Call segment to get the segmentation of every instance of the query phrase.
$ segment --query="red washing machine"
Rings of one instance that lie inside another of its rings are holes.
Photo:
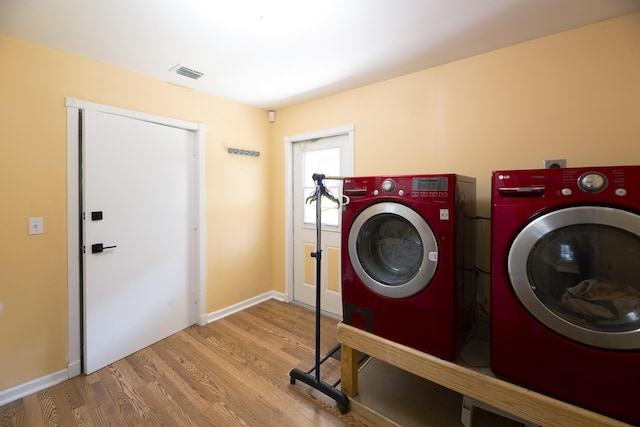
[[[495,374],[527,387],[606,415],[640,425],[638,403],[640,376],[640,166],[622,166],[509,171],[495,171],[492,177],[492,247],[491,366]]]
[[[344,179],[343,192],[349,202],[342,209],[342,293],[344,322],[390,340],[445,359],[455,359],[469,330],[475,292],[475,179],[451,174],[384,177],[358,177]]]

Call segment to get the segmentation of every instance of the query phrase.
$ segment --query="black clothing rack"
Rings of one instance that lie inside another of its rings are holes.
[[[311,253],[311,257],[316,258],[316,315],[315,320],[316,324],[315,337],[315,365],[310,371],[306,372],[296,368],[292,369],[290,373],[290,378],[291,384],[295,384],[297,379],[318,390],[336,401],[338,408],[343,415],[349,411],[349,399],[347,395],[333,386],[323,382],[320,378],[320,364],[338,350],[339,345],[335,347],[324,359],[320,360],[320,338],[321,306],[321,230],[322,226],[321,219],[321,200],[323,196],[327,197],[339,205],[339,201],[329,193],[327,191],[322,180],[329,179],[343,179],[336,177],[326,177],[325,175],[316,173],[312,176],[316,184],[316,190],[314,195],[308,199],[315,198],[316,204],[316,251]],[[314,375],[310,374],[314,371]]]

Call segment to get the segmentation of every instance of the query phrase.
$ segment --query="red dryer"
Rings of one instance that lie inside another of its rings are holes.
[[[636,425],[640,425],[638,402],[640,378],[640,166],[621,166],[505,171],[495,171],[492,176],[492,282],[491,305],[491,368],[497,375],[549,395]]]
[[[381,177],[358,177],[344,179],[343,193],[349,202],[343,206],[342,221],[342,293],[344,322],[390,340],[445,359],[455,359],[469,330],[475,291],[475,179],[452,174]]]

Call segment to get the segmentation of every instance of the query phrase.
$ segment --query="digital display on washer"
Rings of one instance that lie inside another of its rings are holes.
[[[427,178],[423,177],[412,178],[412,190],[417,191],[433,190],[444,191],[448,191],[448,179],[445,177],[431,177]]]

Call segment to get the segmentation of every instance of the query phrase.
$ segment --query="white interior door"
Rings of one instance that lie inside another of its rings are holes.
[[[299,141],[293,144],[292,180],[293,184],[293,288],[294,300],[315,307],[316,303],[316,273],[317,259],[311,256],[311,252],[316,252],[316,203],[306,203],[316,189],[312,174],[317,173],[335,177],[350,176],[353,172],[353,160],[352,137],[347,133],[318,139]],[[323,198],[321,202],[321,217],[322,221],[321,238],[321,278],[320,289],[321,309],[340,317],[342,316],[341,280],[340,274],[341,228],[341,212],[339,207],[329,199]],[[337,199],[341,199],[342,191],[342,180],[325,179],[324,184],[329,192]]]
[[[194,163],[195,133],[190,131],[113,114],[85,110],[83,118],[83,234],[84,372],[90,373],[193,324],[196,315],[194,274]],[[97,252],[91,248],[102,243],[103,249]]]

